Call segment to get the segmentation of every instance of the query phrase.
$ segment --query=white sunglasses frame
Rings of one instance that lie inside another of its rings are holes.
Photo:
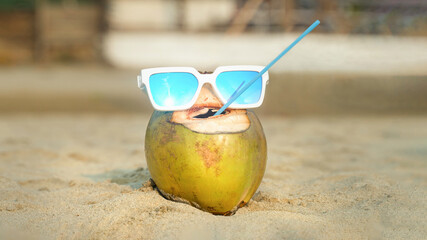
[[[229,71],[252,71],[261,72],[264,66],[247,65],[237,65],[235,66],[221,66],[215,69],[214,73],[208,74],[202,74],[192,67],[165,67],[142,69],[140,73],[137,77],[138,87],[145,92],[146,92],[154,109],[161,111],[173,111],[186,110],[192,107],[196,101],[204,84],[209,83],[212,87],[217,96],[224,105],[229,100],[224,98],[218,89],[215,83],[218,76],[221,73]],[[151,93],[149,82],[149,79],[151,75],[159,73],[166,73],[169,72],[180,72],[189,73],[195,76],[198,81],[198,87],[191,101],[184,105],[176,107],[160,106],[156,104]],[[232,103],[229,108],[239,109],[254,108],[259,107],[263,102],[265,94],[265,89],[269,79],[269,75],[266,71],[262,76],[262,86],[260,98],[257,103],[251,104],[242,104]]]

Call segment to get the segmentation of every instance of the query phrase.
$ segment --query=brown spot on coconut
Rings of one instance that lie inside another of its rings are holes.
[[[239,109],[228,109],[222,114],[218,116],[212,116],[222,105],[210,86],[205,85],[202,89],[196,102],[190,109],[184,111],[168,112],[155,111],[152,115],[146,133],[145,149],[147,162],[152,178],[162,195],[168,199],[186,203],[214,214],[231,215],[240,207],[244,206],[254,194],[260,183],[264,174],[266,162],[266,142],[262,127],[256,115],[250,111]]]

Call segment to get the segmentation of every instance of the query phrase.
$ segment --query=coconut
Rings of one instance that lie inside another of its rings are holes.
[[[147,164],[152,178],[160,193],[167,199],[187,203],[202,210],[215,214],[230,215],[249,201],[257,189],[264,174],[266,163],[266,142],[262,127],[254,112],[243,109],[230,109],[217,116],[212,116],[222,105],[208,84],[202,88],[196,103],[189,109],[184,111],[168,112],[155,111],[152,115],[146,131],[145,144],[145,149]]]

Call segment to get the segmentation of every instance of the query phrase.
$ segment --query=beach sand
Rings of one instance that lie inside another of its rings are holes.
[[[233,216],[215,216],[187,205],[166,200],[150,187],[140,187],[150,178],[144,155],[144,133],[150,116],[142,114],[70,114],[46,113],[41,115],[34,114],[12,114],[0,116],[0,239],[256,239],[424,239],[427,235],[427,116],[399,117],[342,117],[336,118],[316,117],[292,118],[260,116],[266,134],[268,147],[268,162],[264,178],[254,198]]]

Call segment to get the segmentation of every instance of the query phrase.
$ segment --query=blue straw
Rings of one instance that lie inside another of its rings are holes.
[[[259,78],[266,72],[279,60],[291,49],[303,38],[309,33],[316,27],[317,27],[321,21],[317,20],[308,28],[291,44],[283,51],[272,61],[256,76],[244,86],[239,90],[239,88],[234,92],[226,104],[217,111],[214,115],[215,116],[219,115],[220,114],[233,102],[244,92]]]

